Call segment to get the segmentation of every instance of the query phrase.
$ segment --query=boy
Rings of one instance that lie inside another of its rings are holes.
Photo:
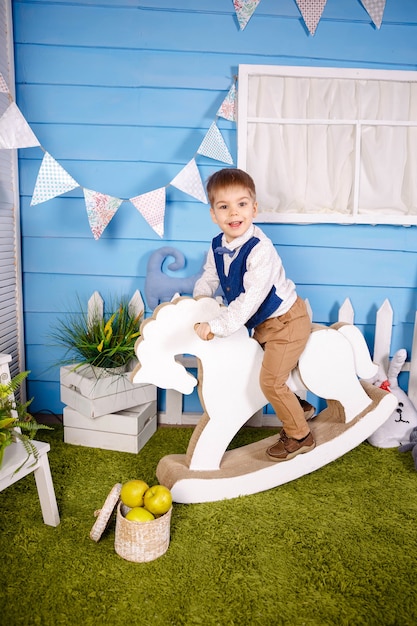
[[[222,231],[212,242],[202,276],[196,281],[193,296],[212,296],[220,284],[228,304],[215,319],[204,321],[196,325],[196,332],[201,339],[208,340],[212,334],[225,338],[245,324],[250,331],[254,329],[254,337],[263,348],[264,354],[260,377],[261,389],[283,424],[278,441],[267,450],[268,457],[276,461],[284,461],[311,450],[316,446],[299,399],[286,385],[290,372],[296,365],[311,332],[311,324],[304,301],[298,297],[294,283],[286,277],[282,262],[269,238],[252,222],[257,214],[256,190],[253,179],[243,170],[227,168],[214,173],[208,180],[207,189],[212,219]]]

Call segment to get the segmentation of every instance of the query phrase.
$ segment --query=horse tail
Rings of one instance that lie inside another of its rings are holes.
[[[347,340],[351,346],[354,358],[355,368],[357,375],[361,378],[368,380],[374,378],[378,372],[378,366],[372,361],[367,344],[360,330],[354,325],[342,322],[340,322],[331,326],[343,335]]]

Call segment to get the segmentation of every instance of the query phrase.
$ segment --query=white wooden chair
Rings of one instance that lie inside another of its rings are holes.
[[[48,459],[48,453],[50,449],[50,445],[44,442],[34,441],[39,454],[38,459],[34,465],[32,457],[16,473],[16,471],[26,458],[27,454],[22,443],[17,442],[8,446],[5,450],[2,465],[0,469],[0,491],[1,491],[33,472],[35,479],[44,523],[51,526],[58,526],[60,522],[60,518]],[[10,380],[9,362],[11,361],[11,356],[7,354],[0,354],[0,380],[2,384],[7,384]]]

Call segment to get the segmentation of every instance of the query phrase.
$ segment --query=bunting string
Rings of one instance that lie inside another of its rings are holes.
[[[314,35],[326,4],[328,0],[295,0],[304,21],[311,35]],[[259,4],[261,0],[233,0],[234,9],[239,23],[240,30],[244,30]],[[379,29],[381,25],[385,8],[386,0],[360,0],[375,26]]]
[[[30,128],[23,115],[15,103],[12,101],[0,119],[0,148],[7,149],[13,149],[40,146],[40,143]]]
[[[36,182],[31,202],[31,206],[41,203],[70,191],[80,186],[51,155],[46,152],[43,158]]]
[[[207,198],[195,158],[198,153],[211,159],[233,165],[232,158],[217,124],[219,116],[235,122],[237,93],[236,86],[237,77],[234,77],[232,85],[226,97],[195,154],[178,174],[164,187],[127,199],[116,198],[81,186],[41,145],[17,105],[12,100],[0,120],[0,148],[11,149],[30,147],[40,147],[44,153],[30,204],[34,206],[47,201],[79,187],[83,189],[86,211],[91,231],[95,240],[99,239],[124,200],[129,200],[156,233],[162,238],[164,234],[164,223],[166,204],[166,188],[170,185],[206,204]],[[10,93],[4,78],[0,73],[0,92],[8,94],[10,99]]]
[[[324,8],[326,4],[327,0],[296,0],[297,4],[305,22],[308,29],[311,34],[314,35],[318,24],[322,15]]]
[[[121,199],[109,196],[96,191],[83,188],[88,218],[93,235],[96,240],[100,238],[104,230],[116,212],[123,200]]]
[[[13,149],[33,147],[40,147],[44,153],[30,204],[34,206],[47,201],[79,187],[83,190],[87,215],[91,231],[95,239],[99,239],[121,204],[125,200],[129,200],[160,238],[164,237],[164,222],[166,206],[166,189],[170,185],[206,204],[207,199],[195,156],[202,155],[217,161],[232,165],[233,159],[227,147],[217,123],[219,117],[236,123],[237,115],[237,76],[233,78],[232,84],[215,117],[195,154],[175,177],[165,186],[128,199],[115,198],[83,187],[42,147],[11,95],[4,77],[0,74],[0,92],[8,95],[9,105],[0,119],[0,149]],[[310,34],[314,35],[328,0],[295,0]],[[244,30],[260,3],[260,0],[232,0],[240,30]],[[382,23],[386,0],[360,0],[378,30]]]
[[[164,233],[164,220],[166,197],[166,188],[162,187],[153,191],[140,195],[130,199],[131,203],[135,206],[144,218],[157,234],[162,238]]]

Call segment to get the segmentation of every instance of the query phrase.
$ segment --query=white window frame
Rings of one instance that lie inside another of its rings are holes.
[[[359,202],[361,152],[361,136],[363,127],[377,126],[384,127],[405,126],[410,128],[417,127],[417,119],[396,120],[356,119],[335,119],[327,117],[318,119],[290,117],[261,117],[248,115],[249,87],[251,77],[284,77],[352,79],[362,81],[397,81],[417,84],[417,72],[411,71],[357,69],[342,68],[304,67],[261,65],[239,65],[238,82],[237,139],[237,158],[238,166],[256,178],[248,162],[248,155],[251,149],[248,139],[249,126],[258,123],[280,125],[290,124],[315,125],[327,125],[336,124],[353,125],[356,129],[353,175],[353,199],[352,210],[347,213],[334,212],[311,212],[307,211],[281,212],[277,210],[263,211],[260,205],[256,222],[301,223],[384,224],[417,225],[417,208],[413,206],[408,214],[385,210],[380,212],[375,208],[371,214],[360,213]]]

